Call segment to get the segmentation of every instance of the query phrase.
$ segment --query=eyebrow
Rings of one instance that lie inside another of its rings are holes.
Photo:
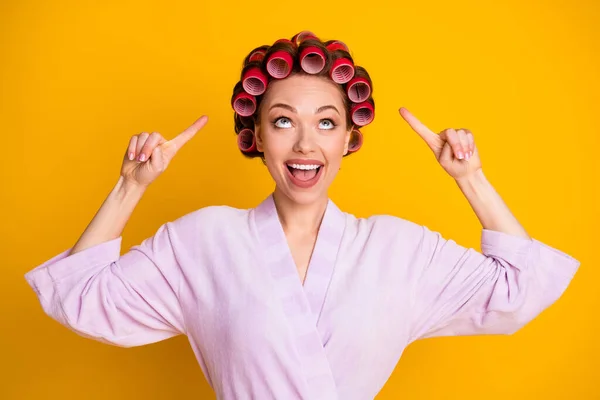
[[[271,106],[269,110],[271,110],[275,108],[283,108],[295,113],[297,113],[297,110],[293,107],[287,104],[283,103],[276,103]],[[328,109],[331,109],[340,114],[338,110],[335,106],[331,105],[326,105],[318,108],[315,113],[316,114],[320,113]]]

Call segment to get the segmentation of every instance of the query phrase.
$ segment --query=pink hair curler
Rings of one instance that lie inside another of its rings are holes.
[[[356,103],[360,103],[364,101],[370,97],[371,93],[371,88],[368,80],[362,77],[356,77],[349,81],[346,90],[348,96],[352,102]]]
[[[235,97],[232,102],[232,106],[237,114],[241,116],[246,117],[251,116],[256,110],[256,99],[251,95],[245,92],[239,92]]]
[[[318,41],[318,37],[312,32],[308,31],[303,31],[299,33],[295,35],[294,35],[291,41],[297,45],[300,45],[304,40],[311,39],[317,39]]]
[[[262,49],[261,49],[253,52],[250,56],[248,60],[249,64],[251,62],[259,62],[263,60],[266,52],[266,50]]]
[[[352,106],[351,111],[351,116],[353,123],[359,126],[364,126],[372,122],[374,118],[374,107],[370,102],[366,101],[365,102],[359,103]]]
[[[346,58],[337,58],[334,62],[330,71],[330,76],[333,81],[339,84],[343,84],[349,82],[354,76],[355,71],[354,66],[352,62]]]
[[[278,79],[282,79],[288,76],[292,72],[293,60],[292,55],[285,51],[279,50],[270,55],[266,65],[267,72],[274,78]]]
[[[337,41],[333,41],[326,46],[329,51],[332,52],[336,51],[337,50],[341,50],[345,51],[349,53],[349,49],[347,45],[345,45],[345,43],[335,40]]]
[[[249,94],[254,96],[258,96],[262,94],[266,91],[268,80],[267,76],[263,73],[259,67],[253,67],[248,69],[244,75],[242,79],[242,84],[245,91]]]
[[[245,128],[239,132],[237,140],[238,145],[239,149],[243,152],[248,153],[256,151],[256,142],[254,133],[250,128]]]
[[[319,48],[315,46],[308,46],[302,50],[300,54],[300,65],[304,71],[310,74],[316,74],[320,72],[325,67],[326,61],[325,55],[323,51]]]
[[[351,133],[350,139],[348,145],[348,151],[349,153],[353,153],[357,151],[362,147],[363,141],[363,136],[361,132],[357,129],[353,129]]]

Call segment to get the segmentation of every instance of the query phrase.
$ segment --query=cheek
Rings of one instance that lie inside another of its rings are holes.
[[[284,135],[280,135],[272,134],[267,131],[263,137],[263,151],[266,159],[269,160],[276,161],[280,160],[288,155],[291,147],[294,143],[289,143],[289,139]]]
[[[326,151],[329,157],[333,157],[337,159],[341,159],[343,155],[346,143],[346,138],[345,134],[339,134],[329,140],[326,147]]]

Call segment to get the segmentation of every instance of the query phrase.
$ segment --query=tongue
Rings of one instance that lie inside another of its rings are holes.
[[[307,181],[315,177],[317,173],[317,169],[307,170],[301,170],[293,168],[292,169],[292,173],[294,177],[302,181]]]

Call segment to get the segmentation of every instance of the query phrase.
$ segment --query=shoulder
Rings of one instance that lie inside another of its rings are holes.
[[[379,214],[361,218],[349,214],[349,220],[353,223],[360,229],[364,229],[381,231],[385,231],[389,233],[409,234],[421,231],[424,227],[424,226],[412,221],[396,216],[383,214]]]
[[[249,209],[242,209],[224,205],[215,205],[200,208],[190,212],[170,222],[174,228],[187,230],[191,229],[196,230],[212,230],[220,228],[228,228],[238,226],[247,220]]]
[[[438,235],[438,233],[429,229],[427,226],[401,217],[384,214],[379,214],[361,218],[355,216],[351,214],[347,214],[347,218],[348,224],[351,230],[355,230],[357,235],[366,235],[375,240],[388,243],[400,241],[405,244],[412,244],[417,245],[424,240],[433,235]]]

